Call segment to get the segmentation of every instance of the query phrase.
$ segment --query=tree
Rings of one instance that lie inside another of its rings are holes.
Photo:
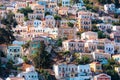
[[[39,17],[35,18],[38,20],[41,20],[41,18]]]
[[[58,46],[62,46],[62,39],[59,38],[56,42],[57,47]]]
[[[54,79],[53,79],[51,75],[50,76],[49,72],[44,70],[45,69],[41,69],[38,71],[44,78],[44,80],[56,80]],[[41,79],[40,78],[40,80],[41,80]]]
[[[70,52],[70,51],[66,51],[62,54],[65,55],[65,56],[71,53]]]
[[[104,38],[107,36],[101,31],[98,31],[98,38],[101,38],[99,39]]]
[[[57,15],[55,15],[54,18],[56,20],[61,20],[61,17]]]
[[[24,49],[27,48],[25,49],[29,48],[30,44],[31,41],[28,41],[28,42],[22,45],[23,49]]]
[[[69,27],[73,28],[74,26],[74,24],[70,22],[67,23]]]
[[[82,1],[86,4],[89,4],[91,2],[88,0],[84,0]]]
[[[27,57],[28,56],[23,56],[22,58],[26,64],[27,63],[29,62],[29,61]]]
[[[116,72],[115,72],[114,68],[116,64],[115,60],[113,59],[109,59],[108,62],[108,64],[105,64],[102,66],[103,72],[111,76],[111,80],[119,80],[120,78]]]
[[[45,12],[45,16],[50,15],[50,12]]]
[[[92,26],[92,31],[97,32],[99,31],[98,27],[94,24]]]
[[[6,25],[7,29],[10,29],[11,31],[12,27],[16,27],[17,23],[17,22],[14,18],[14,13],[11,11],[9,11],[6,15],[6,19],[5,17],[1,19],[1,23],[5,25]]]
[[[29,19],[26,15],[24,18],[24,21],[28,21]]]
[[[83,65],[90,63],[90,59],[86,56],[84,56],[80,59],[76,59],[77,64],[85,64]]]
[[[33,11],[30,7],[26,7],[26,8],[19,9],[18,12],[25,14],[23,15],[27,17],[28,15],[28,13],[33,13]]]
[[[77,32],[76,34],[80,39],[81,37],[81,32]]]
[[[97,0],[102,4],[111,4],[112,2],[112,0]]]
[[[108,70],[107,68],[106,73],[107,74],[111,76],[111,80],[120,80],[118,73],[117,72],[116,73],[114,69]]]
[[[113,26],[114,25],[120,26],[120,21],[118,22],[113,22]]]
[[[63,40],[67,40],[69,39],[65,36],[64,35]]]
[[[114,13],[114,18],[118,18],[119,15]]]
[[[119,7],[120,5],[119,0],[113,0],[115,4],[116,7]]]
[[[115,60],[112,58],[113,59],[108,59],[108,62],[111,66],[116,64]]]
[[[37,52],[31,55],[30,58],[31,58],[33,63],[36,68],[47,68],[52,66],[50,66],[51,60],[51,54],[50,54],[46,51],[45,50],[45,45],[43,41],[40,41],[40,48],[37,48]]]
[[[5,30],[4,28],[0,28],[0,44],[7,43],[5,44],[9,44],[12,43],[15,39],[14,35],[13,37],[13,32],[9,30]]]

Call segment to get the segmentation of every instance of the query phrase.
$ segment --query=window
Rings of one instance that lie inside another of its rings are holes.
[[[10,48],[9,51],[12,51]]]
[[[19,57],[19,54],[17,54],[16,57]]]
[[[88,73],[90,71],[88,68]]]
[[[25,78],[24,74],[22,77]]]
[[[59,68],[59,71],[61,71],[61,68]]]
[[[85,72],[86,72],[85,68],[84,71]]]
[[[74,69],[77,71],[77,68]]]
[[[15,50],[14,48],[14,52],[17,52],[16,48]]]
[[[80,72],[82,72],[82,69],[80,69]]]

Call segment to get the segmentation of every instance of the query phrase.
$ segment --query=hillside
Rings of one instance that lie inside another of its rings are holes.
[[[96,6],[103,6],[104,4],[108,4],[113,3],[117,6],[115,7],[120,7],[120,0],[82,0],[85,2],[90,2],[94,4]]]

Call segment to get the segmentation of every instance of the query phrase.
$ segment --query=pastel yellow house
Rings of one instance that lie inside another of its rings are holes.
[[[120,67],[116,67],[114,68],[115,70],[118,74],[120,77]]]
[[[68,11],[69,7],[60,7],[58,11],[58,14],[63,15],[61,16],[66,15],[68,14]]]
[[[112,57],[116,62],[120,64],[120,54],[115,54],[117,55],[113,55]]]
[[[79,11],[77,14],[78,18],[77,16],[77,21],[78,27],[80,31],[89,31],[93,28],[92,27],[91,23],[92,25],[91,20],[91,12],[87,11]]]
[[[45,11],[45,7],[42,5],[36,4],[32,4],[31,7],[32,10],[34,10],[34,13],[44,13]]]
[[[90,67],[92,72],[99,73],[103,72],[102,71],[102,65],[98,62],[92,62],[91,64],[90,62]]]

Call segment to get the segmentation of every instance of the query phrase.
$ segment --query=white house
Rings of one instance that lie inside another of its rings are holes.
[[[113,22],[112,17],[108,16],[103,16],[98,18],[103,21],[105,23],[112,23]]]
[[[104,49],[105,53],[114,54],[114,49],[115,51],[114,46],[114,45],[110,43],[106,43],[104,46]]]
[[[81,39],[84,40],[97,40],[98,38],[98,34],[96,32],[88,31],[89,32],[85,32],[81,34]]]
[[[94,60],[98,60],[105,59],[111,59],[111,54],[107,53],[97,52],[93,52],[91,53],[92,55]]]
[[[16,13],[15,16],[16,21],[19,23],[24,22],[24,14],[20,13]]]
[[[30,20],[34,20],[38,18],[43,18],[45,16],[43,14],[35,13],[28,13],[28,17]]]
[[[108,29],[112,29],[113,25],[112,24],[108,24],[103,23],[95,25],[102,31],[106,31]]]
[[[70,6],[70,0],[62,0],[62,5],[63,7],[68,6]]]
[[[112,30],[115,31],[120,31],[120,26],[113,26]]]
[[[60,80],[64,79],[67,80],[80,80],[91,79],[92,78],[91,74],[90,65],[89,64],[85,65],[79,65],[71,64],[67,64],[61,63],[63,64],[55,64],[53,67],[55,73],[55,77]]]
[[[21,9],[27,7],[26,1],[17,1],[15,5],[16,10],[17,9]]]
[[[58,79],[66,78],[68,76],[75,76],[70,73],[75,72],[76,74],[77,70],[77,66],[73,64],[66,64],[62,63],[60,64],[55,64],[53,67],[53,69],[55,73],[55,77]]]
[[[115,12],[116,6],[115,8],[115,4],[105,4],[104,7],[105,12],[107,13],[111,12]]]
[[[26,80],[39,80],[38,77],[38,73],[36,72],[34,67],[32,66],[28,67],[27,67],[25,72],[22,72],[17,75],[17,77],[24,78]]]
[[[62,43],[63,45],[63,49],[66,51],[81,52],[84,52],[84,41],[80,40],[67,40]]]
[[[92,52],[96,50],[97,48],[97,46],[98,40],[87,40],[85,43],[85,52]]]
[[[55,27],[55,20],[53,16],[52,15],[48,15],[45,17],[45,21],[46,27],[53,28]]]

